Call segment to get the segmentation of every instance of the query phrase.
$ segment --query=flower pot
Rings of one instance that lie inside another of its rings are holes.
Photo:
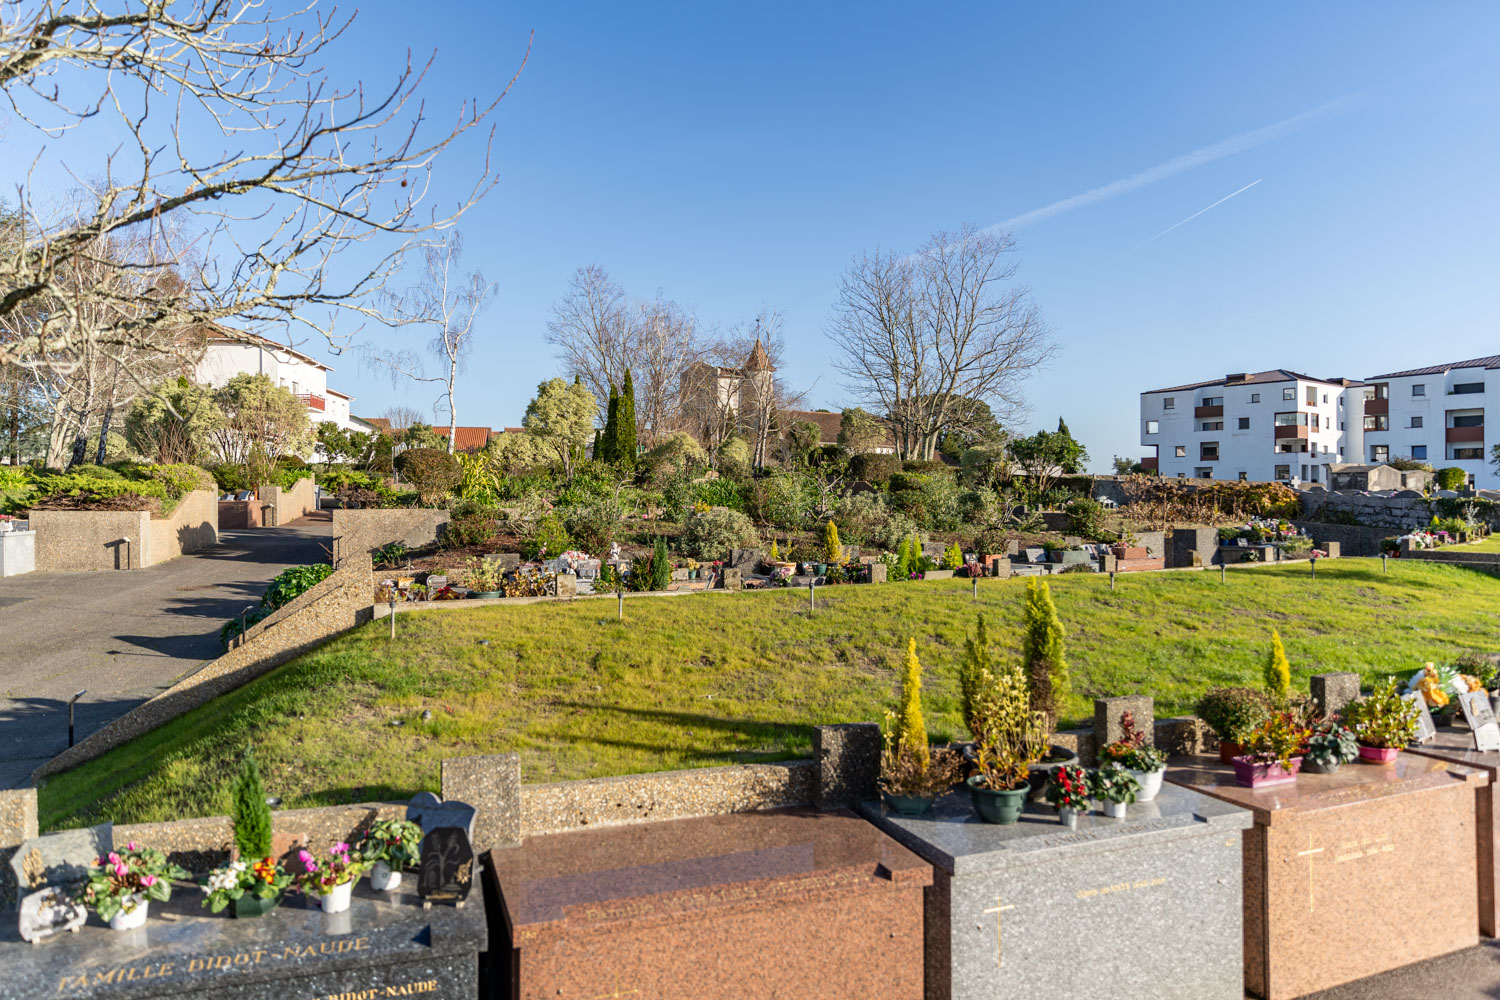
[[[149,901],[143,893],[138,893],[120,900],[124,907],[110,919],[109,925],[113,931],[128,931],[142,927],[146,923],[149,905]]]
[[[1232,763],[1234,757],[1241,756],[1244,752],[1244,748],[1242,744],[1227,740],[1221,740],[1219,746],[1219,763],[1228,764]]]
[[[475,599],[490,599],[502,597],[502,591],[475,591],[470,593],[470,598]]]
[[[969,778],[967,782],[971,795],[971,800],[976,813],[983,822],[995,824],[1012,824],[1018,821],[1023,811],[1029,786],[1025,784],[1016,789],[998,790],[982,787],[979,783],[982,779],[976,775]]]
[[[324,913],[330,914],[342,912],[348,909],[350,905],[353,885],[353,880],[335,886],[326,894],[319,896],[319,904]]]
[[[1127,803],[1121,802],[1104,801],[1100,803],[1103,813],[1108,817],[1118,819],[1125,819],[1127,814]]]
[[[1047,781],[1053,769],[1058,766],[1076,766],[1080,763],[1077,754],[1067,748],[1057,745],[1049,745],[1047,756],[1041,761],[1030,765],[1028,769],[1029,801],[1041,801],[1044,795]]]
[[[1307,773],[1328,774],[1336,773],[1342,762],[1336,760],[1327,764],[1323,764],[1309,759],[1304,761],[1302,771]]]
[[[264,899],[247,892],[234,901],[233,914],[235,918],[250,918],[262,916],[273,910],[280,904],[280,894]]]
[[[1166,768],[1164,766],[1156,770],[1148,772],[1128,768],[1130,774],[1135,777],[1140,787],[1137,793],[1137,802],[1148,802],[1155,798],[1162,786]]]
[[[371,889],[381,892],[395,890],[402,882],[402,873],[398,870],[393,870],[386,862],[375,862],[371,872]]]
[[[897,795],[881,789],[881,799],[891,811],[900,815],[915,816],[926,812],[932,807],[933,797]]]
[[[1400,748],[1383,748],[1369,747],[1362,744],[1359,747],[1359,757],[1362,762],[1376,764],[1389,764],[1394,763]]]
[[[1059,819],[1062,825],[1070,829],[1077,829],[1079,810],[1070,808],[1061,808],[1059,811]]]
[[[1291,757],[1290,768],[1284,769],[1276,762],[1265,763],[1256,761],[1246,754],[1233,758],[1236,780],[1242,786],[1254,788],[1294,783],[1302,762],[1302,757]]]

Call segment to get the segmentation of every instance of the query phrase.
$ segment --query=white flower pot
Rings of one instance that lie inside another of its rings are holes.
[[[1103,810],[1105,815],[1111,818],[1122,819],[1126,818],[1126,811],[1127,803],[1121,802],[1111,802],[1107,801],[1102,803]]]
[[[371,889],[382,892],[395,890],[402,883],[402,872],[394,870],[384,862],[375,862],[371,872]]]
[[[328,893],[319,897],[320,906],[324,913],[332,914],[343,912],[350,907],[353,884],[352,880],[333,887]]]
[[[122,900],[124,907],[110,919],[110,926],[113,931],[127,931],[142,927],[146,922],[148,913],[149,901],[144,895],[139,893]]]
[[[1162,786],[1166,768],[1163,767],[1155,771],[1147,772],[1131,769],[1130,773],[1135,777],[1140,786],[1137,795],[1137,802],[1148,802],[1155,798]]]
[[[1061,808],[1059,811],[1059,817],[1061,824],[1070,829],[1077,829],[1079,811],[1071,808]]]

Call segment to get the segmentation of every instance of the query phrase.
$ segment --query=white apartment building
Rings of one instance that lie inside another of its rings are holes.
[[[1404,456],[1426,461],[1435,468],[1460,467],[1467,473],[1470,484],[1481,488],[1500,488],[1500,477],[1488,463],[1489,453],[1485,435],[1485,402],[1489,391],[1500,393],[1500,355],[1383,374],[1368,379],[1365,389],[1364,446],[1363,460],[1373,464]]]
[[[351,414],[352,397],[327,387],[327,374],[333,369],[307,355],[263,337],[239,333],[233,338],[217,332],[208,336],[205,352],[196,369],[195,378],[201,384],[213,387],[223,386],[234,376],[246,373],[267,375],[277,384],[288,389],[307,406],[310,419],[315,422],[332,422],[345,429],[368,431],[372,427]]]
[[[1142,463],[1165,476],[1263,481],[1272,480],[1328,483],[1328,465],[1350,462],[1362,453],[1364,410],[1362,384],[1345,379],[1325,380],[1282,369],[1250,373],[1231,373],[1222,378],[1141,393],[1140,402],[1141,444],[1155,450]]]

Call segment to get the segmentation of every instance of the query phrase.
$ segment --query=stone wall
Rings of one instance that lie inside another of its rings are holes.
[[[292,489],[288,490],[273,484],[262,484],[257,492],[261,503],[270,509],[265,510],[265,526],[272,527],[284,524],[317,509],[317,493],[314,481],[311,477],[298,480]]]
[[[1477,552],[1465,551],[1462,546],[1446,546],[1438,549],[1415,550],[1403,554],[1401,558],[1409,558],[1464,566],[1493,573],[1500,573],[1500,552]]]
[[[1218,550],[1218,529],[1202,527],[1175,528],[1166,539],[1166,568],[1206,567],[1213,564]]]
[[[1339,543],[1342,556],[1378,556],[1380,552],[1380,541],[1400,533],[1394,529],[1336,524],[1304,520],[1293,520],[1293,524],[1313,538],[1316,547],[1322,549],[1329,541]]]
[[[332,533],[335,565],[346,558],[368,553],[383,545],[398,542],[412,549],[439,541],[449,518],[449,511],[415,508],[334,509],[332,516]]]
[[[1328,523],[1335,517],[1352,515],[1358,522],[1358,526],[1393,529],[1384,536],[1427,525],[1435,512],[1429,500],[1414,491],[1403,491],[1391,496],[1375,496],[1334,493],[1319,489],[1303,490],[1300,497],[1305,519]]]
[[[9,863],[16,849],[24,840],[38,836],[37,802],[36,789],[29,788],[13,790],[0,790],[0,911],[6,910],[17,902],[17,885]]]
[[[92,759],[262,675],[331,638],[371,618],[371,565],[367,555],[348,560],[335,573],[251,628],[226,653],[38,768],[30,778],[34,782]]]
[[[31,526],[36,532],[36,569],[40,572],[60,572],[143,568],[214,545],[218,539],[218,499],[212,491],[193,491],[184,497],[170,516],[153,519],[147,511],[84,511],[40,510],[30,513]]]

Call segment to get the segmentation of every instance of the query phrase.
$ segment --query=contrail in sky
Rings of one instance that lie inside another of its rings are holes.
[[[1129,176],[1014,217],[989,228],[1015,229],[1069,211],[1116,197],[1228,156],[1254,148],[1293,133],[1315,122],[1347,111],[1361,95],[1348,95],[1264,127],[1239,134],[1166,161]]]
[[[1229,200],[1259,184],[1264,178],[1260,178],[1223,197],[1206,207],[1190,215],[1145,241],[1131,248],[1112,260],[1117,260],[1145,246],[1191,221]]]

